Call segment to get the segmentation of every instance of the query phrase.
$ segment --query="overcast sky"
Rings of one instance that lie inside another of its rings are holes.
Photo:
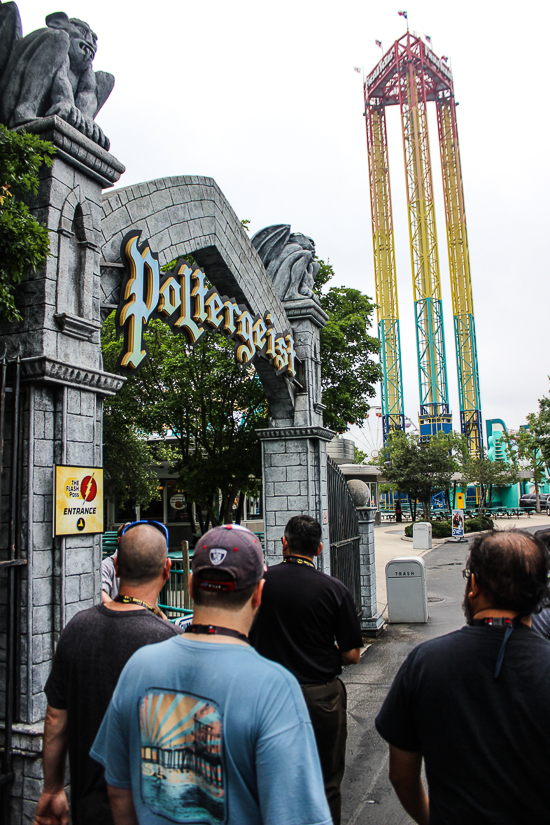
[[[291,0],[244,2],[221,0],[116,3],[111,0],[70,0],[58,5],[48,0],[18,0],[25,34],[43,25],[44,15],[60,9],[87,21],[100,37],[94,67],[114,73],[115,89],[97,119],[111,141],[111,151],[128,167],[120,185],[184,173],[213,176],[240,218],[250,218],[251,234],[272,223],[288,223],[316,240],[318,256],[333,263],[337,283],[358,288],[375,298],[362,81],[354,66],[370,71],[383,55],[374,40],[380,39],[386,51],[406,29],[394,0]],[[464,0],[459,3],[406,1],[411,31],[430,36],[436,54],[450,56],[455,86],[470,249],[484,418],[503,418],[509,427],[517,428],[549,388],[550,348],[547,331],[549,285],[549,218],[548,110],[544,88],[547,72],[549,4],[530,0],[519,3]],[[398,109],[389,111],[390,167],[395,231],[406,414],[416,422],[419,405],[403,156]],[[459,408],[439,156],[434,111],[430,111],[432,168],[434,173],[451,407],[455,429],[459,427]]]

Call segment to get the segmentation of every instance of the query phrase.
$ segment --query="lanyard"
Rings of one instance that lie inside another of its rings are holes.
[[[307,559],[301,557],[293,556],[286,556],[283,561],[285,563],[300,564],[305,565],[311,567],[315,569],[315,564],[311,561]]]
[[[185,633],[203,634],[210,635],[222,635],[234,637],[246,642],[249,643],[248,636],[233,629],[213,625],[191,624],[185,628]]]
[[[474,626],[482,626],[507,627],[498,653],[497,658],[494,676],[495,681],[499,677],[501,670],[504,658],[507,643],[515,627],[518,627],[521,623],[521,616],[517,615],[513,618],[507,617],[486,617],[479,619],[473,619],[471,623]]]
[[[156,615],[162,618],[160,610],[157,606],[152,606],[144,601],[138,598],[130,596],[118,594],[115,598],[114,601],[121,603],[128,604],[137,604],[142,606],[146,608],[152,612]]]

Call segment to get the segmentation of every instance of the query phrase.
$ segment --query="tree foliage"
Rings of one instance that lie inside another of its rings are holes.
[[[517,460],[520,466],[531,471],[535,488],[536,500],[536,512],[540,514],[539,486],[545,479],[548,453],[549,423],[549,415],[543,400],[539,404],[539,414],[532,413],[527,416],[527,427],[520,429],[517,433],[505,434],[505,440],[509,451]]]
[[[52,144],[39,139],[36,135],[11,132],[0,124],[0,319],[11,321],[21,319],[14,300],[15,289],[26,271],[36,271],[43,263],[49,251],[49,239],[47,229],[39,224],[30,211],[24,199],[30,194],[36,194],[38,189],[38,174],[42,165],[52,166],[55,149]]]
[[[370,407],[369,400],[376,394],[375,384],[381,380],[381,367],[371,358],[379,352],[379,340],[369,334],[374,306],[369,297],[358,290],[345,287],[330,287],[323,292],[323,287],[335,276],[331,264],[319,260],[320,268],[314,288],[322,307],[329,317],[328,323],[320,331],[321,356],[322,403],[326,406],[324,421],[327,427],[339,433],[345,432],[350,424],[362,424]]]
[[[252,366],[236,363],[233,353],[234,344],[219,335],[207,334],[192,349],[183,336],[175,334],[162,321],[153,321],[144,336],[151,357],[137,375],[130,376],[121,391],[105,405],[125,423],[127,429],[150,434],[168,434],[176,441],[177,449],[169,456],[188,500],[199,504],[199,511],[205,511],[212,523],[231,520],[232,506],[238,493],[257,494],[257,480],[261,475],[261,451],[255,430],[266,424],[267,404],[262,385]],[[115,337],[113,314],[107,319],[103,329],[103,348],[105,367],[114,371],[120,346]],[[105,452],[105,462],[110,474],[111,457]],[[221,492],[221,502],[218,508],[218,488]]]
[[[388,485],[394,490],[408,495],[413,511],[413,520],[417,519],[415,501],[420,501],[423,507],[423,517],[429,520],[432,496],[439,491],[448,489],[457,465],[451,451],[454,444],[454,436],[448,436],[441,432],[436,435],[427,443],[422,443],[413,435],[408,435],[398,431],[389,436],[387,445],[382,448],[379,455],[379,462]]]
[[[467,484],[476,484],[481,489],[478,504],[478,511],[480,515],[485,507],[490,507],[495,488],[512,484],[516,482],[518,468],[513,456],[508,453],[508,460],[490,460],[484,450],[482,457],[471,456],[468,451],[468,444],[465,436],[457,436],[457,446],[458,468]]]

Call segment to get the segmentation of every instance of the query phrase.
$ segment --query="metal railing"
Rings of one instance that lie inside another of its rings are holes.
[[[14,358],[8,359],[5,346],[0,356],[0,503],[5,493],[2,484],[2,475],[5,471],[8,478],[7,534],[8,538],[8,549],[0,552],[0,574],[7,576],[6,589],[6,624],[0,630],[5,636],[5,669],[4,702],[2,717],[4,732],[4,739],[0,765],[0,822],[8,824],[10,820],[11,793],[14,776],[13,770],[12,727],[19,714],[20,690],[21,631],[21,571],[27,560],[22,557],[21,533],[22,468],[23,462],[21,428],[21,352],[19,348]],[[9,439],[9,450],[5,450],[5,440],[7,424],[10,428]]]
[[[361,608],[361,592],[360,569],[360,541],[359,524],[354,503],[345,478],[337,465],[328,456],[327,461],[328,507],[331,566],[331,575],[343,582],[350,591],[359,614]]]

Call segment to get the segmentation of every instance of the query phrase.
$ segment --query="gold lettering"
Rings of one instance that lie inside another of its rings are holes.
[[[127,240],[124,247],[124,253],[130,269],[130,276],[125,285],[123,298],[126,302],[122,308],[117,322],[120,327],[125,327],[125,351],[121,358],[120,365],[135,370],[147,356],[143,342],[143,334],[148,321],[154,310],[158,299],[160,276],[160,271],[157,258],[150,250],[147,244],[140,253],[137,244],[140,233],[135,231]]]
[[[223,323],[223,317],[222,313],[224,309],[224,304],[218,293],[214,290],[210,290],[210,293],[206,299],[205,303],[207,314],[206,320],[209,325],[216,329]]]
[[[275,342],[276,334],[276,330],[272,327],[268,327],[266,331],[266,336],[267,342],[266,353],[265,353],[267,357],[273,360],[276,356]]]
[[[181,286],[171,274],[160,288],[160,300],[157,308],[158,312],[169,317],[181,306]]]
[[[255,351],[253,333],[253,320],[249,312],[245,310],[239,317],[237,321],[237,338],[245,343],[237,346],[236,356],[239,363],[245,363],[251,360],[255,356]]]
[[[176,276],[180,279],[181,295],[180,316],[175,323],[175,327],[185,332],[190,342],[195,343],[201,338],[204,333],[204,329],[196,324],[192,317],[191,306],[191,281],[192,273],[189,267],[184,263],[178,264]]]
[[[230,335],[234,334],[236,330],[235,319],[240,313],[240,309],[238,305],[229,300],[224,302],[225,310],[225,317],[223,329]]]
[[[195,308],[193,314],[194,321],[202,323],[206,320],[207,314],[205,308],[204,299],[208,292],[208,291],[204,283],[205,276],[201,269],[196,269],[193,273],[193,277],[195,284],[190,296],[195,298]]]
[[[288,362],[288,356],[285,339],[281,336],[277,336],[275,342],[275,346],[276,354],[274,359],[274,363],[275,369],[279,372],[283,370],[287,366]]]
[[[287,347],[286,347],[288,363],[288,367],[287,370],[291,377],[296,377],[296,368],[295,361],[296,355],[294,345],[294,341],[292,333],[286,335],[285,339]]]
[[[266,345],[265,337],[267,328],[265,322],[262,318],[258,318],[253,325],[253,337],[255,349],[258,351],[262,351]]]

